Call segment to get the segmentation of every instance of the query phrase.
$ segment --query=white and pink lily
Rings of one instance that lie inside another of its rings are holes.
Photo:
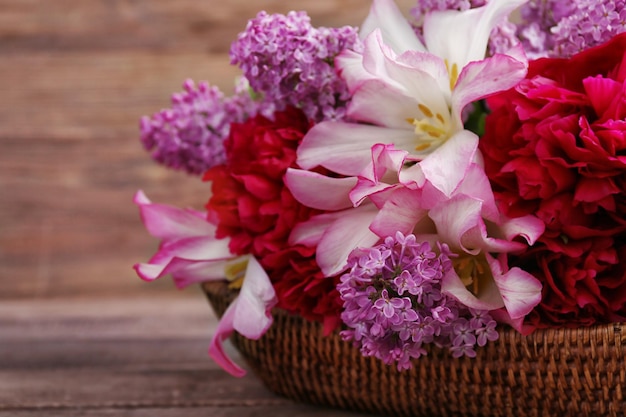
[[[471,308],[491,311],[500,309],[499,318],[508,322],[520,330],[522,320],[541,299],[541,285],[537,279],[519,268],[508,269],[504,254],[521,251],[533,244],[543,231],[543,223],[533,216],[510,219],[502,217],[497,208],[489,182],[482,167],[474,162],[468,165],[458,183],[451,192],[443,192],[431,182],[425,179],[423,169],[405,168],[416,159],[406,151],[397,149],[392,145],[373,145],[370,163],[356,181],[336,180],[328,199],[319,198],[323,191],[308,183],[305,176],[291,176],[288,183],[295,196],[305,204],[310,204],[333,212],[317,216],[297,227],[292,234],[293,243],[317,245],[317,260],[324,273],[330,276],[345,270],[348,254],[355,248],[372,246],[381,240],[398,232],[405,234],[413,233],[421,240],[446,243],[457,256],[454,261],[455,267],[444,279],[443,290]],[[454,161],[454,154],[476,151],[475,147],[457,147],[461,144],[476,143],[469,138],[474,133],[462,131],[449,144],[438,149],[432,155],[433,161]],[[472,154],[463,160],[476,160]],[[341,199],[340,187],[346,196]]]
[[[134,202],[138,205],[143,222],[149,233],[161,240],[158,252],[146,263],[135,264],[134,268],[141,279],[151,281],[171,274],[176,285],[181,288],[191,284],[205,281],[243,278],[239,295],[229,306],[222,317],[209,347],[209,355],[225,370],[235,376],[243,376],[246,372],[234,362],[224,351],[223,342],[235,331],[250,339],[257,339],[263,335],[272,324],[271,310],[277,301],[276,294],[268,276],[256,259],[252,256],[237,256],[231,253],[228,247],[229,239],[215,239],[216,226],[207,219],[207,214],[193,210],[152,203],[143,192],[139,190],[134,197]]]
[[[419,159],[425,158],[463,129],[462,111],[467,105],[496,92],[511,88],[525,77],[527,70],[527,61],[521,48],[514,48],[507,54],[498,54],[485,59],[487,43],[492,28],[526,0],[505,0],[491,1],[482,7],[465,11],[432,12],[425,18],[424,27],[425,44],[421,43],[411,27],[392,0],[374,0],[370,13],[360,31],[365,44],[362,52],[346,50],[336,60],[336,66],[347,83],[353,98],[347,113],[354,122],[323,122],[318,124],[307,134],[298,150],[298,165],[304,169],[311,169],[319,165],[345,176],[357,176],[370,161],[370,148],[377,143],[393,144],[399,149],[405,150]]]

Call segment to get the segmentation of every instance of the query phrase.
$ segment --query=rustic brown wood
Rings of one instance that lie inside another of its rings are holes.
[[[138,141],[138,119],[169,105],[170,94],[180,89],[184,79],[207,80],[229,93],[239,70],[229,65],[228,48],[235,36],[258,11],[285,12],[291,9],[307,10],[316,26],[359,25],[367,12],[369,0],[227,0],[0,0],[0,237],[0,417],[87,416],[163,417],[168,416],[357,416],[350,413],[291,403],[268,392],[251,374],[240,380],[223,373],[207,357],[206,348],[217,323],[198,287],[177,291],[169,280],[148,284],[137,279],[131,265],[150,258],[158,243],[145,232],[131,197],[140,188],[156,201],[201,209],[209,188],[197,178],[168,170],[152,162]],[[397,1],[407,11],[414,0]]]
[[[0,309],[0,416],[167,416],[180,415],[243,416],[264,415],[271,410],[276,416],[350,416],[355,414],[294,403],[270,393],[251,373],[240,380],[228,375],[207,358],[206,349],[216,322],[201,294],[192,296],[166,295],[160,294],[151,299],[143,298],[75,299],[70,303],[65,300],[23,300],[2,302]],[[241,362],[235,350],[229,345],[226,349]]]

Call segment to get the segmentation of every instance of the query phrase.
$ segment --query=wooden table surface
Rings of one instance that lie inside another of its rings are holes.
[[[179,91],[184,79],[208,80],[230,94],[237,69],[228,65],[228,47],[236,35],[258,11],[281,12],[304,8],[318,26],[358,25],[367,14],[368,0],[0,0],[0,416],[26,417],[69,416],[101,417],[108,416],[353,416],[357,414],[297,404],[269,393],[251,374],[239,380],[221,371],[208,359],[206,351],[216,320],[198,287],[177,291],[169,281],[146,284],[136,277],[130,266],[146,259],[155,251],[156,243],[143,229],[131,198],[141,188],[155,201],[201,208],[207,196],[207,185],[192,177],[165,169],[152,162],[138,141],[138,118],[168,106],[171,93]],[[406,11],[414,1],[399,2]]]

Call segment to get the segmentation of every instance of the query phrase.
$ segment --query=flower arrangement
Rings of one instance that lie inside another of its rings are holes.
[[[326,335],[336,331],[361,351],[401,370],[407,369],[433,345],[450,351],[452,357],[469,356],[498,338],[499,328],[509,325],[525,336],[540,328],[575,327],[626,321],[626,88],[626,9],[623,1],[485,0],[420,0],[405,19],[392,0],[375,0],[362,27],[315,28],[304,11],[283,15],[260,12],[231,45],[231,61],[243,71],[231,98],[207,83],[184,82],[184,92],[173,95],[171,108],[141,119],[141,140],[157,162],[198,175],[208,182],[205,213],[151,202],[141,191],[134,196],[146,227],[162,244],[149,262],[135,265],[136,274],[148,282],[171,274],[178,287],[209,280],[227,280],[240,291],[221,319],[208,353],[230,374],[242,376],[245,371],[227,356],[221,344],[235,331],[249,339],[259,339],[271,325],[274,306],[322,325]]]

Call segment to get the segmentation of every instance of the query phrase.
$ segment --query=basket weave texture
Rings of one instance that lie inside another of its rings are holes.
[[[269,389],[278,394],[297,401],[392,416],[553,417],[620,417],[626,415],[626,364],[624,360],[626,341],[622,324],[600,325],[588,328],[540,330],[526,337],[510,329],[500,329],[500,338],[477,350],[477,357],[455,359],[446,350],[431,348],[426,356],[415,360],[413,369],[400,372],[377,359],[363,356],[350,342],[343,341],[337,332],[329,336],[323,336],[321,326],[275,308],[274,323],[266,334],[255,342],[234,333],[232,341],[252,370]],[[237,294],[220,281],[203,284],[207,298],[220,317]]]

